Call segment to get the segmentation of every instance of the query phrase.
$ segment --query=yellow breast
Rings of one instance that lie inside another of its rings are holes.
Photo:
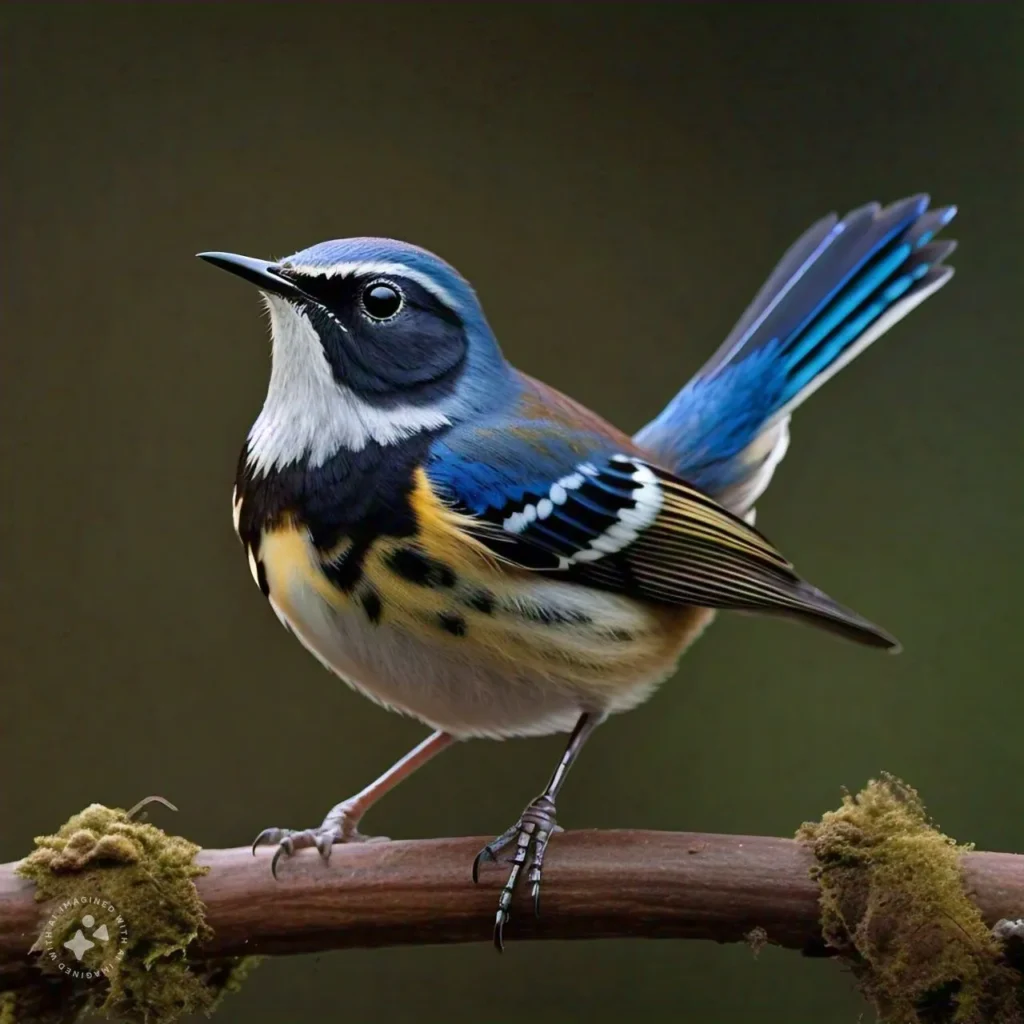
[[[269,597],[279,615],[320,658],[363,689],[373,689],[371,678],[389,670],[385,662],[368,653],[363,628],[346,652],[326,642],[360,623],[388,644],[396,635],[415,642],[425,659],[435,655],[453,664],[477,666],[491,678],[523,679],[524,674],[545,685],[567,690],[596,705],[635,704],[643,692],[670,672],[680,652],[710,619],[711,613],[701,609],[663,607],[560,580],[549,574],[525,571],[503,562],[467,531],[464,519],[444,506],[419,470],[412,499],[417,528],[413,537],[379,537],[363,555],[356,583],[343,592],[329,579],[330,567],[351,554],[351,540],[342,541],[333,552],[316,552],[305,529],[293,518],[263,532],[253,575],[264,577]]]

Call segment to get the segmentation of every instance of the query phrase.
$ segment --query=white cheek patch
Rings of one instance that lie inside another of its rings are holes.
[[[270,311],[273,348],[271,374],[265,403],[248,437],[248,464],[258,475],[276,470],[307,457],[313,469],[341,450],[360,451],[371,442],[389,446],[423,431],[450,425],[449,419],[435,407],[398,404],[387,408],[375,407],[335,380],[319,337],[307,315],[286,299],[267,295],[266,300]]]

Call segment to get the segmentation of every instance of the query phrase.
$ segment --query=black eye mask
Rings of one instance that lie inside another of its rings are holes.
[[[423,287],[402,277],[365,279],[297,275],[291,278],[311,300],[300,304],[319,335],[336,381],[359,393],[403,400],[415,404],[428,404],[449,393],[464,364],[468,344],[461,318]]]

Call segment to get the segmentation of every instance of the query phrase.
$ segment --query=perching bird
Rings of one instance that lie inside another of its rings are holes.
[[[721,347],[659,415],[631,438],[565,395],[517,370],[505,360],[472,287],[444,260],[411,244],[373,237],[327,241],[275,263],[214,251],[201,257],[259,287],[271,316],[272,364],[267,398],[241,453],[233,498],[234,521],[254,578],[279,618],[321,662],[362,694],[428,724],[435,732],[370,786],[334,807],[317,829],[266,829],[253,844],[278,844],[273,860],[314,845],[326,859],[333,843],[360,840],[359,820],[381,796],[456,739],[571,733],[565,753],[549,783],[513,826],[482,850],[473,866],[513,845],[513,865],[500,897],[494,936],[499,949],[517,881],[525,871],[537,905],[545,850],[556,825],[555,800],[568,770],[597,724],[646,700],[720,608],[800,619],[866,645],[896,650],[892,636],[806,582],[753,524],[755,507],[788,447],[790,414],[818,387],[952,276],[943,262],[956,243],[931,239],[957,212],[953,206],[929,210],[928,196],[914,196],[884,208],[874,204],[817,222],[789,249]]]

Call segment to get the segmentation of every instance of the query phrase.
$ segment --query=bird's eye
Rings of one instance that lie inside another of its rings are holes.
[[[403,299],[401,292],[395,287],[389,283],[379,281],[369,284],[362,292],[361,300],[363,308],[367,315],[373,319],[380,321],[387,320],[394,317],[402,307]]]

